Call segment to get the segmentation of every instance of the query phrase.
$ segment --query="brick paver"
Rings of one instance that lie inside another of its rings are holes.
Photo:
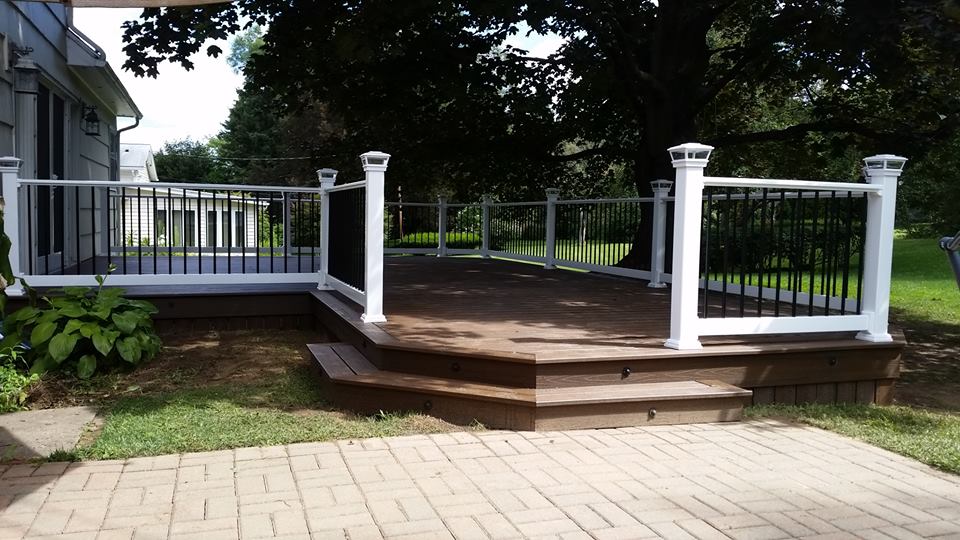
[[[770,421],[754,421],[735,424],[679,426],[548,433],[480,432],[331,442],[71,464],[0,465],[0,537],[4,539],[211,539],[548,538],[778,539],[783,538],[960,538],[960,479],[871,446],[813,428]]]

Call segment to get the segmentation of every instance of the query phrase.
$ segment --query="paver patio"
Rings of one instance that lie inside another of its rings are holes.
[[[134,539],[305,538],[645,538],[650,537],[764,539],[797,537],[876,538],[960,537],[960,479],[874,447],[817,429],[771,421],[752,421],[736,424],[677,426],[549,433],[479,432],[303,444],[97,462],[0,466],[0,538]]]

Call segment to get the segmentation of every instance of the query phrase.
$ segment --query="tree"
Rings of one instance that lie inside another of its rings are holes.
[[[157,170],[158,180],[166,182],[217,183],[224,181],[224,174],[216,159],[216,156],[209,144],[187,138],[179,140],[166,142],[160,151],[155,154],[155,162]]]
[[[716,165],[741,170],[762,168],[773,176],[794,176],[799,168],[840,170],[838,158],[892,150],[917,159],[933,141],[943,141],[955,133],[960,115],[956,2],[909,0],[641,0],[622,2],[599,0],[539,0],[519,2],[416,0],[400,3],[382,1],[277,3],[266,0],[241,0],[232,4],[192,9],[145,10],[143,20],[127,23],[127,68],[150,76],[160,61],[188,62],[207,40],[240,30],[242,20],[269,25],[261,51],[247,65],[248,78],[292,112],[321,102],[344,130],[337,147],[352,155],[375,146],[395,154],[389,178],[406,186],[452,185],[455,193],[473,197],[484,191],[511,190],[511,197],[541,196],[543,187],[562,181],[587,189],[591,179],[625,174],[640,194],[648,193],[649,180],[673,176],[665,148],[694,139],[717,146]],[[547,58],[536,58],[503,42],[524,29],[562,36],[565,45]]]

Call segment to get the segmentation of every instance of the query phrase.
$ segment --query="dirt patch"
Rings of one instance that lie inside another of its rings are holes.
[[[895,403],[960,412],[960,326],[926,321],[908,320],[899,320],[895,323],[904,330],[908,343],[903,355],[901,369],[901,377],[897,384],[895,395]]]
[[[313,331],[283,330],[261,330],[197,331],[165,337],[163,348],[154,360],[130,372],[118,372],[83,381],[67,374],[58,374],[47,377],[31,391],[30,408],[41,409],[101,403],[129,395],[149,395],[190,387],[251,383],[311,365],[305,344],[327,341],[321,333]]]

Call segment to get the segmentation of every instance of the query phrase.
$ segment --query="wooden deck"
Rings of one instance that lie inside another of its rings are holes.
[[[703,340],[703,350],[679,351],[663,347],[669,328],[669,289],[649,289],[644,282],[589,273],[544,269],[538,265],[474,258],[388,257],[385,272],[385,312],[389,322],[373,325],[360,322],[360,307],[331,291],[313,291],[319,324],[370,362],[381,374],[339,378],[327,376],[334,384],[351,388],[340,398],[358,410],[391,405],[397,408],[429,408],[436,413],[438,396],[448,396],[444,415],[455,418],[478,413],[478,403],[463,402],[465,389],[477,396],[499,396],[498,408],[487,412],[495,425],[529,428],[631,425],[645,412],[627,405],[644,402],[643,396],[661,395],[660,410],[672,410],[673,417],[714,421],[738,417],[731,405],[743,396],[718,396],[726,408],[715,409],[685,400],[697,394],[690,389],[728,385],[753,391],[752,402],[888,402],[898,373],[902,336],[893,343],[879,344],[856,340],[850,333],[780,336],[738,336]],[[501,408],[504,393],[516,393],[514,410]],[[559,409],[547,405],[556,399],[569,405]],[[390,387],[390,381],[402,380],[404,387]],[[609,396],[616,396],[617,407],[609,403]],[[719,307],[721,297],[709,299]]]

